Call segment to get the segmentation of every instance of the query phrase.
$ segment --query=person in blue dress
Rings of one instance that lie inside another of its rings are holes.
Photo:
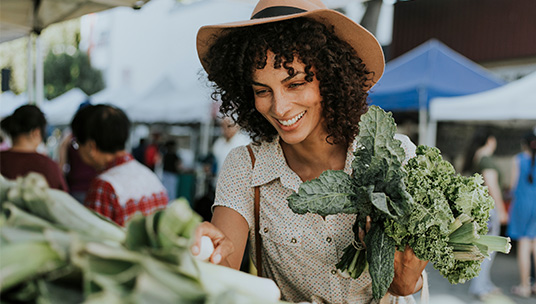
[[[517,241],[517,258],[520,275],[520,285],[514,286],[511,291],[514,294],[526,298],[530,297],[531,293],[536,293],[536,282],[531,288],[530,284],[531,252],[536,266],[536,128],[535,131],[530,133],[525,136],[522,143],[524,151],[516,155],[512,171],[512,186],[513,196],[512,205],[510,209],[510,219],[507,229],[506,234],[513,239]]]

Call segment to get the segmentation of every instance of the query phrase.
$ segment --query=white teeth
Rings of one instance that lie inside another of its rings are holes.
[[[289,120],[284,121],[280,120],[278,120],[282,125],[287,126],[293,125],[295,123],[305,114],[305,111],[301,113],[293,118]]]

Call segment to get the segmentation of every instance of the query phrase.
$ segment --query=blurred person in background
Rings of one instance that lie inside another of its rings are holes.
[[[488,128],[482,128],[475,131],[469,148],[465,156],[463,172],[467,174],[480,173],[483,177],[484,181],[484,185],[488,187],[489,194],[493,199],[495,203],[495,207],[490,212],[490,218],[488,222],[488,235],[499,235],[501,224],[506,224],[508,221],[508,215],[503,200],[501,186],[501,176],[499,168],[492,157],[497,147],[497,141]],[[482,300],[485,300],[502,294],[500,290],[491,280],[491,269],[495,255],[494,251],[488,259],[484,260],[481,265],[481,271],[478,277],[474,278],[470,282],[469,292]]]
[[[91,182],[97,174],[96,170],[82,160],[78,150],[78,144],[70,131],[69,131],[62,141],[59,148],[59,164],[64,174],[69,190],[70,195],[74,197],[78,201],[83,204],[85,198]]]
[[[197,199],[194,205],[194,210],[202,216],[205,221],[210,221],[212,217],[212,212],[211,208],[215,197],[215,191],[218,174],[228,154],[233,148],[248,145],[251,141],[248,136],[241,133],[237,124],[229,117],[225,117],[217,121],[221,129],[221,134],[213,143],[210,153],[201,159],[200,163],[201,163],[205,176],[205,194],[201,198]]]
[[[233,148],[248,145],[251,141],[247,135],[241,133],[239,128],[237,124],[229,117],[224,117],[220,122],[220,124],[222,135],[216,139],[212,147],[212,152],[215,158],[216,164],[216,179],[225,159],[229,153]]]
[[[159,142],[160,134],[155,132],[152,136],[152,140],[151,142],[146,148],[144,152],[144,164],[154,172],[157,166],[160,162],[162,157],[161,156],[159,146]]]
[[[165,149],[162,162],[163,162],[163,172],[162,181],[167,191],[168,197],[170,201],[177,198],[178,176],[181,164],[181,160],[177,155],[176,146],[176,142],[173,140],[168,140],[165,144]]]
[[[37,107],[33,105],[24,105],[15,110],[13,114],[5,118],[1,122],[1,128],[11,138],[12,146],[10,149],[0,152],[0,172],[5,178],[14,179],[20,176],[24,176],[31,172],[36,172],[43,175],[51,188],[67,191],[68,187],[58,164],[47,156],[37,152],[39,145],[44,141],[46,122],[43,112]]]
[[[123,111],[112,106],[103,104],[101,105],[90,105],[79,110],[71,122],[71,127],[79,147],[80,155],[83,161],[90,165],[98,171],[99,175],[92,181],[85,200],[84,205],[109,218],[118,224],[123,226],[135,214],[140,213],[144,215],[148,215],[167,206],[168,201],[166,191],[159,179],[152,171],[134,159],[132,155],[124,149],[129,136],[130,126],[130,121]]]
[[[528,298],[532,293],[536,294],[536,282],[530,287],[531,253],[533,258],[533,266],[536,267],[536,133],[536,128],[535,131],[528,134],[523,138],[522,143],[523,151],[515,156],[514,163],[512,167],[512,181],[511,188],[513,192],[513,199],[510,211],[510,220],[507,229],[506,234],[513,239],[517,241],[517,259],[520,275],[520,285],[512,287],[512,293],[521,297]]]
[[[144,162],[145,164],[145,153],[147,146],[147,140],[146,138],[142,138],[139,140],[139,144],[134,149],[133,147],[132,153],[133,157],[139,162],[143,164]]]

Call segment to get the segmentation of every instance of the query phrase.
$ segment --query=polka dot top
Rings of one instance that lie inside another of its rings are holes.
[[[250,156],[245,145],[231,151],[224,162],[218,181],[214,206],[224,206],[235,210],[245,218],[249,226],[249,238],[252,250],[251,255],[255,263],[254,210],[254,186],[260,186],[260,233],[262,240],[262,265],[264,275],[274,280],[282,292],[282,297],[285,301],[296,302],[331,303],[372,303],[371,279],[368,272],[364,272],[358,279],[346,278],[340,275],[335,266],[341,257],[344,249],[353,241],[352,225],[355,221],[356,215],[344,214],[330,215],[323,218],[317,214],[295,214],[288,206],[287,197],[298,189],[302,182],[300,178],[287,164],[278,139],[270,143],[264,142],[259,146],[251,145],[256,159],[254,170],[252,168]],[[405,162],[415,155],[415,146],[407,136],[398,134],[394,136],[401,141],[406,154]],[[344,171],[350,175],[356,144],[356,140],[348,149]],[[415,303],[411,297],[391,297],[390,303]]]

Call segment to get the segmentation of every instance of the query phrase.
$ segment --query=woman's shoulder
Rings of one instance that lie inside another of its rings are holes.
[[[20,152],[16,151],[6,150],[7,151],[2,151],[0,152],[3,157],[13,159],[21,160],[26,161],[30,159],[39,161],[47,163],[51,162],[52,163],[56,163],[51,158],[44,154],[36,152]]]
[[[484,170],[491,169],[498,171],[499,171],[498,167],[493,157],[491,156],[483,156],[478,163],[477,166],[478,171],[481,172]]]

